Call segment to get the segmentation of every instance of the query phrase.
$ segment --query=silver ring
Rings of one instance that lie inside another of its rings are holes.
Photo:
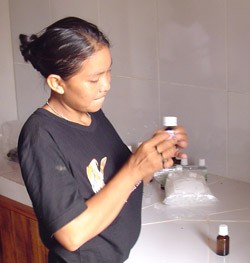
[[[162,158],[162,168],[165,169],[164,165],[165,163],[165,159]]]
[[[165,166],[164,168],[165,160],[163,157],[163,154],[159,152],[157,146],[155,146],[156,151],[160,156],[161,154],[162,162],[162,167],[164,170]]]
[[[155,147],[156,152],[160,155],[163,155],[158,151],[157,144]]]

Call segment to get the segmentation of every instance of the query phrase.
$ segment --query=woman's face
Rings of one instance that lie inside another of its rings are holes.
[[[110,88],[111,74],[111,67],[112,61],[110,52],[109,48],[104,46],[83,62],[82,67],[79,72],[69,79],[63,82],[64,93],[62,97],[63,97],[63,103],[67,105],[72,110],[79,112],[95,112],[102,108],[105,98],[105,97]]]

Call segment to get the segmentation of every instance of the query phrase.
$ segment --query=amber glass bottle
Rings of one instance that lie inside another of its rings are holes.
[[[174,129],[176,128],[177,124],[177,117],[171,116],[166,116],[164,117],[163,118],[163,124],[165,131],[171,136],[168,138],[172,138],[174,135]],[[174,156],[173,160],[175,165],[181,164],[180,163],[181,160],[179,158],[175,158]]]
[[[172,136],[174,136],[174,129],[176,128],[177,124],[177,117],[167,116],[163,118],[163,124],[165,131],[169,133]]]
[[[217,237],[217,254],[221,256],[225,256],[229,254],[229,247],[230,239],[228,233],[228,226],[224,224],[221,224],[219,227],[219,233]]]

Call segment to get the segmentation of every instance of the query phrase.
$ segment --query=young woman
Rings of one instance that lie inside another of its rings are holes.
[[[41,238],[43,242],[49,249],[49,263],[61,262],[112,263],[120,263],[126,260],[140,233],[142,192],[143,184],[152,179],[153,173],[162,168],[170,167],[173,163],[172,158],[185,156],[179,150],[187,146],[187,137],[185,131],[182,127],[177,127],[174,138],[169,138],[168,134],[161,130],[157,131],[150,139],[146,141],[132,154],[123,142],[101,109],[110,87],[112,61],[109,41],[99,29],[94,25],[78,18],[70,17],[58,21],[48,27],[37,35],[20,35],[20,49],[25,61],[29,61],[33,66],[46,80],[48,86],[51,90],[51,94],[44,106],[36,110],[29,118],[22,129],[19,139],[18,152],[22,174],[36,214],[38,219]]]

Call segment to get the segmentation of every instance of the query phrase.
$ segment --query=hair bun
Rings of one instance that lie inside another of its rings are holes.
[[[25,34],[20,34],[19,37],[21,43],[20,46],[20,50],[23,56],[25,61],[31,61],[31,49],[34,43],[38,38],[35,34],[30,35],[32,36],[23,35]]]

